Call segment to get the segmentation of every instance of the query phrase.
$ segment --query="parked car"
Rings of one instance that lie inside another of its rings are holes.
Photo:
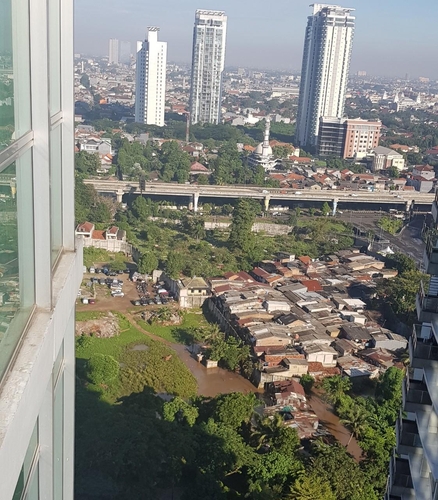
[[[134,302],[134,306],[139,306],[144,304],[141,304],[141,301],[137,300],[135,301]]]
[[[94,274],[95,272],[95,268],[94,267],[90,267],[89,270],[89,272]]]
[[[124,297],[125,294],[121,291],[114,291],[110,294],[114,297]]]
[[[88,300],[88,303],[91,304],[95,304],[95,299],[92,299],[92,298]]]

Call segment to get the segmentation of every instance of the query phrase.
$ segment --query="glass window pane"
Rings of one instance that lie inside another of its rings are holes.
[[[53,413],[54,418],[53,423],[53,466],[54,498],[62,500],[63,496],[63,434],[64,430],[63,425],[64,417],[63,419],[64,409],[64,372],[60,376],[55,392],[55,395]]]
[[[35,454],[37,452],[38,442],[38,421],[34,427],[34,428],[29,444],[24,461],[12,500],[20,500],[24,491],[30,472],[32,464],[34,460]]]
[[[36,464],[36,465],[29,487],[25,496],[25,500],[39,500],[40,496],[39,495],[39,464]]]
[[[0,0],[0,150],[6,148],[14,140],[30,130],[30,84],[29,61],[29,21],[28,0]]]
[[[32,172],[32,156],[30,148],[15,162],[7,167],[0,175],[0,379],[19,340],[34,304],[35,297],[34,276],[34,250]]]
[[[49,89],[50,115],[52,116],[61,110],[61,78],[60,29],[60,0],[49,0],[48,4],[49,8],[49,76],[50,74]]]
[[[61,124],[51,131],[50,140],[50,190],[51,212],[51,238],[52,260],[52,265],[54,264],[62,247],[62,191],[61,146]]]

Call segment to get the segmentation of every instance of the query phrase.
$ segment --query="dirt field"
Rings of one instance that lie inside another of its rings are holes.
[[[150,310],[161,306],[154,305],[140,306],[134,306],[133,302],[139,299],[139,295],[135,283],[129,280],[129,275],[124,273],[110,278],[123,280],[123,284],[122,289],[125,297],[112,297],[110,288],[106,285],[94,284],[94,292],[95,304],[83,304],[79,296],[77,302],[77,311],[108,311],[115,310],[124,313],[131,311],[140,311],[146,309]],[[83,297],[92,297],[93,295],[85,284],[92,278],[104,279],[108,277],[103,274],[95,274],[85,273],[83,279],[81,289]],[[148,291],[152,300],[156,295],[152,285],[149,285]],[[171,306],[170,302],[167,306]]]

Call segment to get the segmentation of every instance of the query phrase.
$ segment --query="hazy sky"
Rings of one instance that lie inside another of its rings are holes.
[[[144,38],[147,25],[161,27],[160,40],[168,42],[168,61],[190,62],[194,13],[197,8],[220,10],[225,10],[228,17],[228,27],[226,65],[273,69],[300,70],[305,26],[311,10],[309,0],[130,0],[75,0],[76,52],[94,55],[108,55],[108,38],[131,41],[135,51],[135,41]],[[356,27],[352,58],[351,73],[362,69],[374,75],[403,76],[408,72],[411,77],[424,76],[438,79],[438,32],[436,25],[438,10],[437,0],[350,0],[340,4],[355,9]]]

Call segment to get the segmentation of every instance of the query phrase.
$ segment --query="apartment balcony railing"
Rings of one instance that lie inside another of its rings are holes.
[[[424,322],[431,323],[438,314],[438,295],[435,295],[435,290],[432,291],[429,287],[429,292],[425,292],[425,287],[423,281],[420,284],[420,289],[417,295],[416,302],[417,317],[420,322]],[[434,284],[435,286],[435,279],[432,283],[431,279],[431,285]]]
[[[425,268],[427,273],[433,275],[438,275],[438,241],[434,238],[429,238],[426,244],[424,255],[424,262]]]
[[[403,382],[402,386],[403,392],[403,405],[404,411],[410,412],[414,412],[420,409],[424,411],[432,411],[432,401],[426,385],[424,382],[420,381],[410,380],[407,376]],[[421,404],[421,408],[417,407]]]

